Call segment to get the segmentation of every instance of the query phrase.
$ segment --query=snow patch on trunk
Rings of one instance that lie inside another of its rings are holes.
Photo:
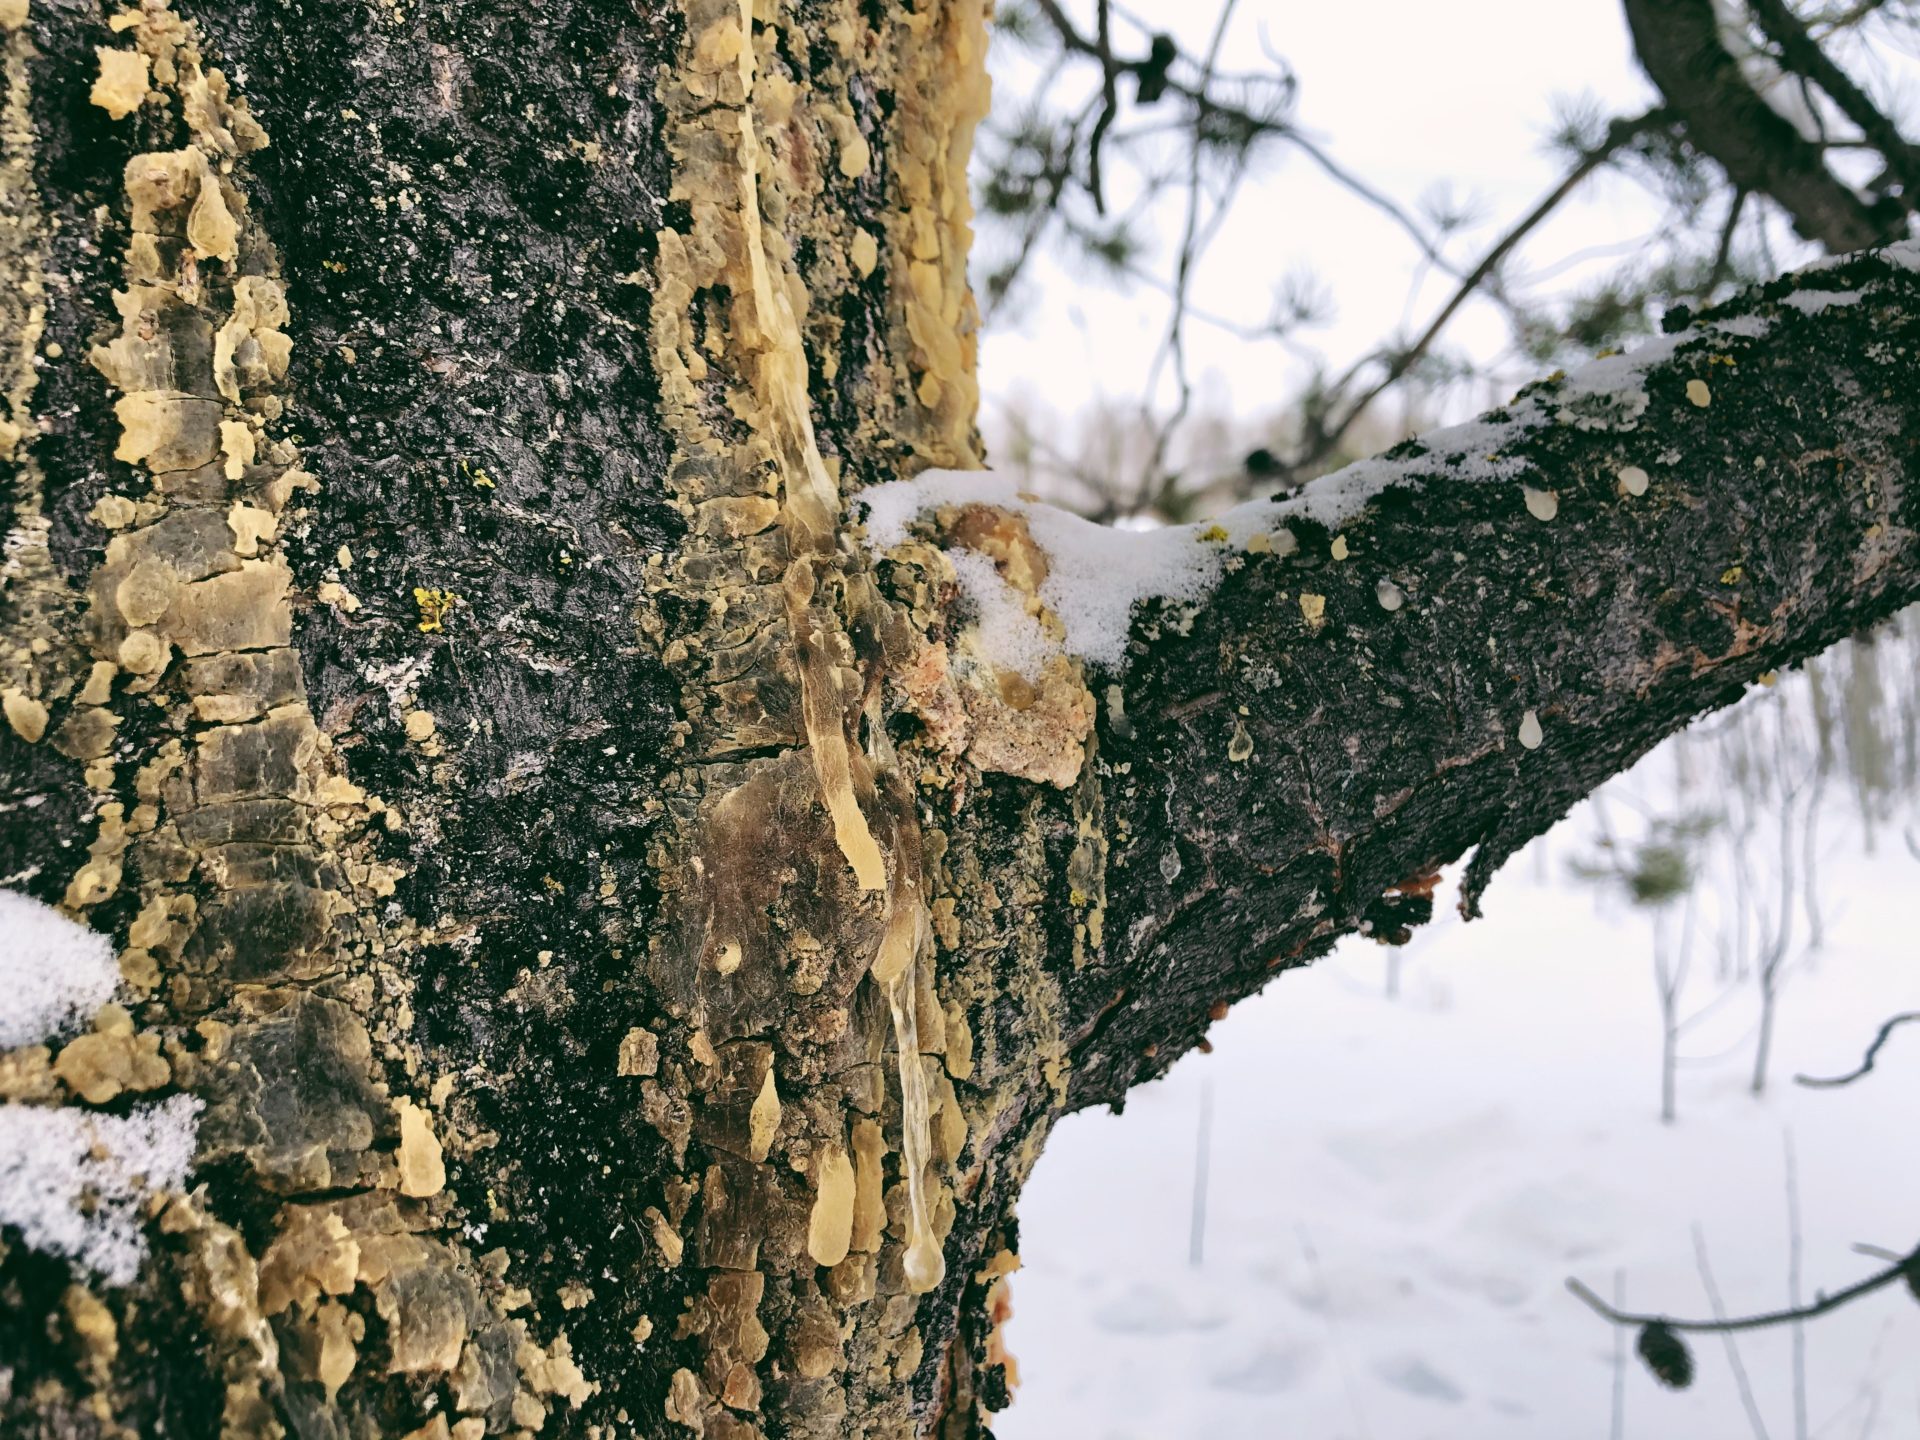
[[[111,939],[82,925],[59,910],[23,894],[0,889],[0,1049],[37,1043],[83,1021],[112,998],[120,976]]]
[[[1064,651],[1094,665],[1123,669],[1134,605],[1151,599],[1188,604],[1203,600],[1218,584],[1233,551],[1288,550],[1274,538],[1294,521],[1338,529],[1389,488],[1416,485],[1439,470],[1453,481],[1513,481],[1529,473],[1529,462],[1506,452],[1531,433],[1551,425],[1630,428],[1651,402],[1643,382],[1649,370],[1671,359],[1681,345],[1720,333],[1751,337],[1764,332],[1769,321],[1737,317],[1648,342],[1630,353],[1601,357],[1488,416],[1433,431],[1410,443],[1403,455],[1364,460],[1317,479],[1296,495],[1244,503],[1210,522],[1142,529],[1118,529],[1093,523],[1022,492],[1013,478],[988,471],[929,469],[912,478],[869,487],[854,498],[863,509],[868,545],[877,556],[906,541],[916,520],[944,508],[980,504],[1018,513],[1050,564],[1038,597],[1065,628]],[[966,550],[950,550],[963,593],[975,608],[982,654],[1024,675],[1033,676],[1053,648],[990,563]]]
[[[153,1104],[136,1106],[127,1116],[17,1104],[0,1105],[0,1224],[17,1228],[27,1246],[69,1258],[112,1284],[128,1284],[135,1278],[148,1250],[141,1229],[141,1203],[152,1193],[180,1187],[192,1161],[201,1102],[183,1094]]]

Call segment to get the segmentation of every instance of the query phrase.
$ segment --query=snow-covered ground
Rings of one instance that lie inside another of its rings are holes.
[[[1746,1092],[1753,1010],[1741,996],[1687,1041],[1677,1126],[1658,1123],[1658,1033],[1648,917],[1569,879],[1567,861],[1593,831],[1591,811],[1578,813],[1495,880],[1484,921],[1463,925],[1450,909],[1406,953],[1399,999],[1382,995],[1387,951],[1352,942],[1312,969],[1285,975],[1213,1029],[1214,1054],[1193,1054],[1131,1098],[1125,1115],[1081,1114],[1059,1124],[1020,1209],[1024,1269],[1013,1277],[1008,1341],[1022,1372],[1015,1403],[994,1426],[1002,1440],[1212,1440],[1288,1436],[1309,1440],[1736,1440],[1755,1435],[1719,1336],[1694,1339],[1699,1378],[1690,1392],[1663,1391],[1629,1352],[1615,1430],[1616,1348],[1629,1341],[1566,1292],[1569,1275],[1636,1307],[1689,1317],[1711,1313],[1691,1235],[1696,1223],[1726,1308],[1740,1313],[1784,1306],[1789,1294],[1788,1144],[1796,1151],[1804,1297],[1881,1269],[1855,1243],[1906,1251],[1920,1235],[1920,1026],[1896,1033],[1874,1074],[1843,1090],[1801,1089],[1791,1076],[1849,1070],[1884,1017],[1920,1007],[1920,953],[1911,904],[1920,868],[1894,831],[1868,857],[1836,800],[1822,872],[1826,946],[1794,973],[1781,1004],[1773,1090],[1761,1101]],[[1804,1327],[1808,1437],[1920,1438],[1920,1306],[1897,1285]],[[1767,1436],[1795,1440],[1792,1332],[1784,1328],[1739,1336],[1739,1352]],[[1190,1264],[1194,1165],[1204,1106],[1212,1117],[1203,1262]]]

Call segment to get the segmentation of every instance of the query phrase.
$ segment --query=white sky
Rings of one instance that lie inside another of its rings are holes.
[[[1262,69],[1262,42],[1289,61],[1301,83],[1295,117],[1340,162],[1409,208],[1441,181],[1480,203],[1480,222],[1455,238],[1450,254],[1469,262],[1557,181],[1564,163],[1542,151],[1555,95],[1592,94],[1612,113],[1632,113],[1652,102],[1655,92],[1633,64],[1620,0],[1481,0],[1451,6],[1426,0],[1379,0],[1347,5],[1244,0],[1221,56],[1227,69]],[[1338,310],[1331,324],[1301,335],[1338,370],[1394,332],[1422,327],[1449,293],[1451,279],[1428,279],[1409,300],[1418,253],[1392,221],[1328,180],[1306,155],[1276,146],[1208,255],[1194,298],[1197,306],[1257,323],[1267,316],[1274,285],[1291,271],[1309,270],[1321,280]],[[1003,315],[984,336],[981,365],[988,439],[1008,398],[1067,417],[1083,416],[1099,401],[1137,401],[1165,326],[1166,302],[1140,284],[1124,289],[1087,277],[1087,262],[1056,253],[1040,260],[1013,319]],[[1588,183],[1523,249],[1519,275],[1603,247],[1587,268],[1554,275],[1544,289],[1603,273],[1639,244],[1660,219],[1655,201],[1626,178],[1603,175]],[[1273,410],[1299,386],[1307,367],[1275,343],[1252,344],[1197,323],[1189,328],[1191,371],[1208,409],[1249,417]],[[1174,32],[1190,55],[1204,52],[1217,11],[1214,1],[1143,0],[1143,17]],[[1458,315],[1441,340],[1487,361],[1500,355],[1506,327],[1492,307],[1476,301]],[[1177,239],[1180,203],[1175,196],[1161,228],[1160,270]],[[1507,396],[1463,395],[1434,420],[1451,420]],[[996,55],[1003,102],[1017,89],[1019,56]],[[1091,0],[1067,0],[1070,14],[1091,15]],[[1502,375],[1500,390],[1526,375]]]

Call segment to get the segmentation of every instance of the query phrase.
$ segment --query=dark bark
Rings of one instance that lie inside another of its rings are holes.
[[[1680,120],[1689,141],[1723,168],[1737,189],[1768,194],[1783,207],[1800,233],[1837,254],[1894,240],[1905,233],[1904,211],[1899,204],[1869,205],[1827,167],[1821,149],[1755,92],[1722,42],[1712,0],[1625,0],[1625,9],[1638,60]]]
[[[1886,168],[1885,180],[1899,186],[1899,202],[1909,211],[1920,205],[1920,150],[1902,135],[1896,123],[1825,50],[1783,0],[1750,0],[1753,11],[1768,39],[1778,46],[1785,69],[1804,77],[1825,92],[1870,145],[1883,157]]]
[[[1521,481],[1454,479],[1442,455],[1417,487],[1390,492],[1344,529],[1350,558],[1331,560],[1323,528],[1298,522],[1299,553],[1283,560],[1257,556],[1227,581],[1186,634],[1141,641],[1128,685],[1129,735],[1101,729],[1100,764],[1129,769],[1109,782],[1108,815],[1139,838],[1113,850],[1108,929],[1119,947],[1113,972],[1085,971],[1071,990],[1077,1053],[1075,1100],[1113,1100],[1199,1038],[1211,1004],[1255,989],[1272,969],[1306,961],[1357,928],[1382,938],[1423,917],[1422,878],[1472,848],[1463,901],[1471,913],[1498,866],[1593,788],[1698,714],[1738,698],[1759,675],[1793,664],[1916,598],[1914,461],[1920,417],[1906,402],[1919,284],[1906,266],[1864,257],[1802,279],[1779,281],[1715,313],[1769,318],[1760,338],[1706,332],[1646,378],[1647,411],[1626,424],[1584,413],[1503,452],[1526,461],[1525,483],[1557,493],[1557,516],[1542,523],[1525,506]],[[1846,292],[1867,284],[1869,299],[1808,314],[1785,303],[1797,284]],[[1309,627],[1296,602],[1302,590],[1326,595],[1326,623]],[[1622,494],[1617,472],[1632,465],[1652,477],[1643,497]],[[1407,597],[1398,611],[1383,611],[1374,589],[1385,578]],[[1542,744],[1524,750],[1517,733],[1527,711],[1538,715]],[[1227,758],[1237,728],[1252,741],[1247,761]],[[1705,409],[1685,394],[1694,379],[1709,386]],[[1554,404],[1555,380],[1524,391]]]

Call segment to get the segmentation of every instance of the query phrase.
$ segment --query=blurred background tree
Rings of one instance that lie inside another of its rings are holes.
[[[978,144],[975,280],[988,333],[1013,327],[1041,295],[1055,302],[1062,277],[1086,288],[1086,302],[1148,307],[1166,318],[1143,374],[1101,377],[1118,390],[1069,427],[1029,397],[1003,405],[987,422],[996,465],[1021,471],[1041,490],[1104,520],[1183,522],[1248,497],[1278,493],[1450,416],[1499,400],[1502,387],[1655,333],[1666,313],[1702,307],[1824,250],[1835,254],[1907,235],[1920,190],[1911,95],[1920,6],[1906,0],[1840,5],[1791,0],[1624,0],[1624,21],[1651,103],[1624,111],[1589,93],[1539,94],[1540,146],[1556,175],[1533,202],[1504,212],[1442,174],[1412,195],[1342,158],[1339,138],[1316,129],[1314,74],[1298,73],[1264,19],[1233,0],[1211,10],[1199,45],[1178,38],[1197,18],[1167,5],[1143,13],[1106,0],[1009,0],[996,13],[995,106]],[[1297,160],[1396,227],[1410,262],[1403,323],[1351,358],[1331,359],[1313,343],[1349,298],[1314,269],[1284,264],[1250,274],[1245,245],[1224,256],[1220,238],[1230,225],[1269,224],[1275,237],[1310,228],[1293,196],[1317,194]],[[1635,188],[1656,220],[1639,244],[1544,248],[1554,218],[1612,178]],[[1245,367],[1298,377],[1281,403],[1241,415],[1211,390],[1193,351],[1196,331],[1237,341]],[[1456,343],[1463,313],[1478,306],[1498,315],[1505,337],[1497,347]],[[1462,44],[1499,44],[1501,20],[1476,9],[1457,18]],[[1211,309],[1200,296],[1224,266],[1243,305]]]

